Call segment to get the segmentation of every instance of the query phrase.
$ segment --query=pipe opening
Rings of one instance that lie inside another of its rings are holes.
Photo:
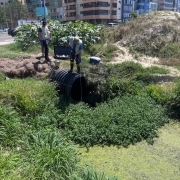
[[[72,86],[71,91],[71,95],[72,99],[79,100],[83,100],[87,97],[88,93],[88,91],[85,78],[83,77],[79,77],[81,78],[76,79]]]
[[[88,89],[85,77],[81,74],[73,73],[69,73],[68,71],[64,70],[52,70],[54,71],[50,74],[52,75],[51,79],[52,81],[56,81],[58,85],[57,84],[57,89],[59,93],[59,94],[63,94],[67,95],[67,97],[71,98],[78,101],[83,100],[83,101],[87,99],[88,97],[89,92]]]

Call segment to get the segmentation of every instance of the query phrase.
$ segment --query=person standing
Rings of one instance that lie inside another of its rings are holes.
[[[50,36],[50,32],[47,26],[46,25],[46,21],[43,21],[42,23],[42,27],[38,29],[38,38],[40,42],[41,42],[44,47],[45,53],[45,61],[50,61],[51,59],[49,57],[49,51],[48,44]],[[43,48],[42,51],[43,53]]]
[[[41,38],[43,37],[39,36],[39,28],[38,30],[38,37],[41,47],[42,57],[46,56],[45,55],[44,51],[45,52],[44,44],[43,46],[43,40]],[[42,24],[43,22],[42,20],[41,22],[41,26],[44,24]],[[41,28],[42,27],[40,27],[40,28]],[[40,31],[41,31],[41,30],[40,29]]]
[[[73,72],[74,63],[74,59],[76,61],[77,69],[77,73],[80,73],[80,64],[82,60],[82,49],[83,51],[82,40],[77,36],[73,37],[68,37],[67,42],[68,49],[69,47],[71,51],[70,56],[70,68],[69,72]]]

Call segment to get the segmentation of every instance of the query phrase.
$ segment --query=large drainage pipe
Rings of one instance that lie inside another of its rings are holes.
[[[63,69],[59,70],[60,69],[56,70],[54,69],[52,73],[51,74],[51,80],[57,82],[58,84],[58,89],[61,94],[65,94],[69,97],[75,100],[82,100],[86,99],[87,95],[88,95],[88,91],[85,77],[83,76],[85,75],[74,73],[70,73],[66,70]]]

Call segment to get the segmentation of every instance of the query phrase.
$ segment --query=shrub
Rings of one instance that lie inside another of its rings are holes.
[[[121,145],[127,147],[129,144],[138,142],[145,139],[149,142],[153,142],[153,138],[157,136],[157,129],[165,123],[169,121],[168,120],[164,113],[166,112],[162,107],[156,104],[154,100],[147,96],[143,95],[130,95],[132,96],[117,97],[107,103],[103,103],[99,105],[95,108],[89,108],[86,104],[82,103],[75,105],[71,105],[66,109],[65,114],[61,117],[60,122],[60,127],[64,129],[64,133],[75,142],[87,147],[92,146],[96,144],[103,145],[112,145],[110,144],[121,146]]]
[[[132,62],[131,61],[129,62],[124,62],[120,64],[107,66],[105,65],[91,66],[88,68],[84,69],[87,75],[88,76],[86,76],[90,93],[89,97],[87,101],[89,104],[94,105],[98,102],[102,102],[113,98],[117,96],[117,95],[134,94],[138,94],[145,90],[144,86],[153,82],[157,79],[153,78],[153,74],[165,74],[169,72],[167,69],[163,68],[156,67],[154,66],[146,68],[143,68],[141,64]]]
[[[102,25],[95,26],[95,25],[87,23],[82,21],[68,22],[64,24],[62,24],[58,21],[49,20],[47,24],[48,27],[51,32],[51,38],[50,45],[65,45],[67,41],[67,37],[70,36],[74,36],[76,35],[82,38],[83,44],[84,49],[85,49],[92,43],[100,42],[101,40],[100,36],[100,32],[103,27]],[[23,50],[25,50],[34,45],[39,43],[37,38],[38,34],[38,26],[36,25],[21,25],[18,29],[24,28],[28,29],[28,32],[24,33],[25,32],[21,32],[17,33],[15,40]]]
[[[169,101],[171,97],[172,93],[170,90],[170,88],[162,87],[158,85],[149,85],[144,89],[146,89],[146,93],[151,97],[158,103],[163,104],[161,105],[166,104],[169,102]]]
[[[28,30],[29,31],[25,32],[19,31],[16,35],[15,40],[18,44],[18,45],[22,50],[26,50],[30,47],[36,44],[37,44],[38,40],[37,34],[38,26],[36,25],[24,24],[22,25],[17,28],[18,30],[23,29],[24,29],[24,28]]]
[[[148,67],[144,70],[150,73],[151,74],[168,74],[170,72],[169,69],[164,68],[156,66],[150,66],[152,67]]]
[[[114,97],[119,96],[117,95],[121,96],[129,94],[135,95],[141,93],[144,85],[143,83],[139,81],[139,82],[134,80],[124,79],[120,79],[117,77],[111,77],[113,78],[109,78],[108,82],[109,86],[109,91],[108,93],[111,100]]]
[[[174,58],[179,57],[180,55],[180,44],[178,43],[171,43],[167,44],[168,45],[162,47],[159,52],[158,55],[158,57],[167,58],[168,58],[168,59],[173,57]]]
[[[178,118],[179,120],[180,114],[180,81],[177,81],[174,88],[172,92],[173,94],[170,100],[169,107],[168,105],[169,114],[174,118]]]

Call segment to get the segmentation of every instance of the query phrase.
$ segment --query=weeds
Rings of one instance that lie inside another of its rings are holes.
[[[12,107],[8,106],[4,106],[0,105],[0,140],[0,145],[2,145],[6,147],[14,147],[18,145],[18,142],[23,134],[24,134],[24,127],[19,116],[19,115]]]
[[[53,104],[53,100],[57,99],[56,98],[56,94],[54,90],[55,88],[54,84],[49,84],[47,80],[41,81],[35,78],[30,78],[25,80],[16,79],[9,81],[5,81],[0,84],[0,93],[1,103],[6,104],[10,103],[11,104],[23,115],[28,115],[33,116],[39,114],[41,114],[46,108],[50,108]],[[33,88],[31,88],[32,86],[33,84]]]

